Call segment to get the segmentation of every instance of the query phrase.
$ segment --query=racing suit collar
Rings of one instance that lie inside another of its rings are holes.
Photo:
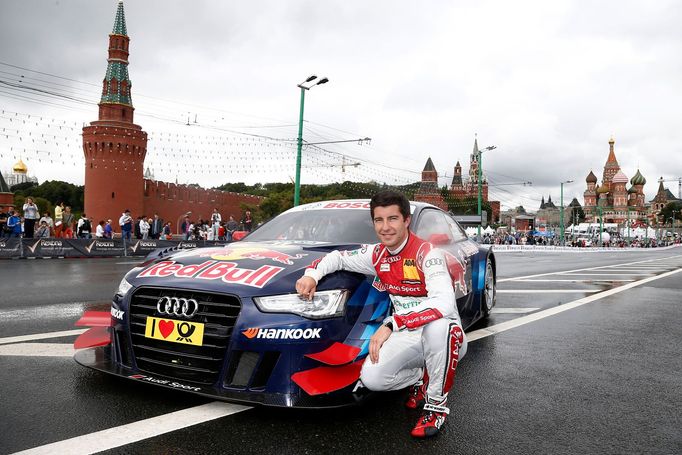
[[[394,255],[399,253],[403,250],[410,238],[411,234],[411,233],[408,229],[408,234],[405,239],[401,244],[399,247],[394,250],[387,249],[390,255]]]

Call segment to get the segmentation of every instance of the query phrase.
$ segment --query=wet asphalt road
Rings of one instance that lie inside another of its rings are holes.
[[[452,411],[443,434],[430,441],[414,441],[408,434],[418,415],[403,408],[404,392],[380,394],[363,406],[338,410],[314,411],[256,408],[111,449],[105,453],[292,453],[412,453],[419,450],[434,453],[650,453],[663,454],[682,453],[682,424],[679,410],[682,403],[682,361],[680,357],[682,306],[682,271],[682,249],[623,253],[499,253],[497,313],[469,333],[483,337],[470,343],[467,355],[460,365],[451,398]],[[68,260],[0,260],[0,423],[0,453],[11,453],[128,424],[212,402],[207,399],[112,377],[77,366],[70,357],[49,354],[74,340],[75,336],[27,341],[31,344],[50,343],[45,355],[9,355],[20,342],[2,342],[9,337],[70,330],[84,309],[105,309],[118,282],[134,261],[123,259]],[[498,333],[500,324],[543,312],[589,296],[595,301]],[[625,285],[632,288],[607,295]]]

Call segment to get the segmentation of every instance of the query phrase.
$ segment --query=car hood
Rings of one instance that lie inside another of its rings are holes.
[[[212,247],[173,251],[167,254],[158,254],[156,258],[148,261],[132,270],[126,276],[126,280],[134,286],[170,287],[236,294],[243,296],[265,295],[295,292],[294,284],[303,274],[305,269],[334,249],[352,249],[360,246],[308,242],[272,241],[270,242],[235,242],[219,247]],[[335,274],[320,282],[318,289],[322,290],[340,287],[355,287],[362,278],[358,274],[345,273]]]

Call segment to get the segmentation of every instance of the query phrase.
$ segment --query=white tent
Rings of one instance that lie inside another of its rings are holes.
[[[468,237],[473,237],[477,235],[478,231],[476,227],[467,227],[466,229],[466,233]]]
[[[495,232],[489,224],[482,232],[486,234],[490,234],[491,235]]]

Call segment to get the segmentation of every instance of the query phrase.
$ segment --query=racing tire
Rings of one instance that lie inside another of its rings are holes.
[[[481,309],[483,318],[487,318],[489,315],[496,302],[496,279],[491,261],[487,258],[486,263],[484,282],[484,286],[481,295]]]

